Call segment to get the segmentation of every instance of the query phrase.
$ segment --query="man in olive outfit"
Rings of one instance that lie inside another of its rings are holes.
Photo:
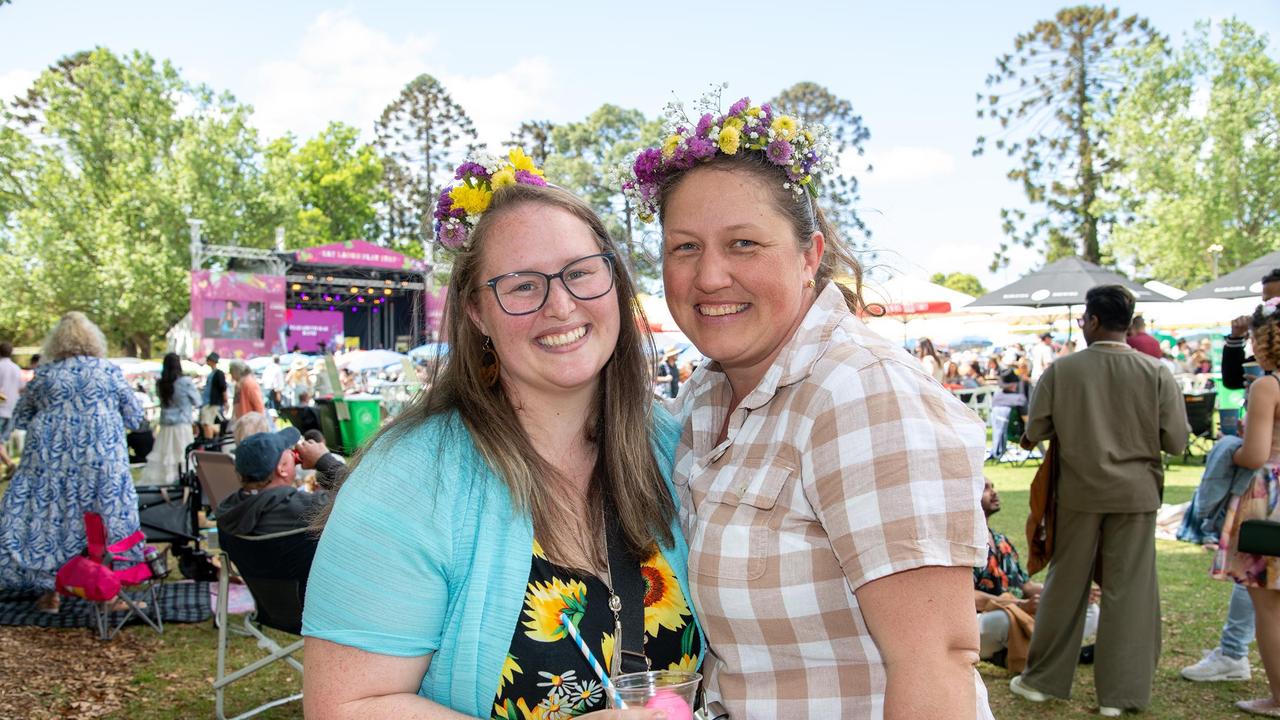
[[[1101,562],[1102,608],[1095,648],[1095,682],[1101,715],[1109,717],[1148,706],[1161,645],[1161,623],[1155,559],[1155,521],[1163,490],[1162,452],[1181,454],[1190,435],[1182,395],[1172,373],[1158,361],[1133,349],[1125,341],[1134,310],[1134,297],[1120,285],[1091,288],[1081,324],[1088,349],[1056,360],[1046,371],[1034,390],[1023,447],[1053,439],[1059,458],[1054,546],[1024,672],[1010,682],[1011,692],[1035,702],[1069,697],[1077,662],[1095,563]]]

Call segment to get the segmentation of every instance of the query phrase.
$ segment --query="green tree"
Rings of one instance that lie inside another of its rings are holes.
[[[659,277],[657,236],[639,227],[635,212],[612,176],[612,170],[624,162],[629,155],[644,147],[658,144],[661,139],[661,123],[646,119],[640,111],[605,103],[583,120],[554,127],[552,140],[555,152],[547,158],[546,171],[549,180],[578,194],[589,202],[605,222],[607,230],[627,248],[632,269],[639,275],[653,279]]]
[[[471,120],[463,108],[455,102],[442,84],[431,75],[422,74],[410,82],[396,99],[386,107],[375,125],[377,147],[383,162],[385,188],[387,197],[384,222],[388,244],[399,251],[421,257],[423,242],[433,239],[433,209],[439,192],[447,183],[463,152],[474,149],[477,136]]]
[[[1148,46],[1161,40],[1148,21],[1135,15],[1121,19],[1116,9],[1084,5],[1061,9],[1052,20],[1042,20],[1014,39],[1014,50],[996,59],[996,71],[986,77],[987,93],[978,93],[978,117],[996,121],[1000,134],[990,144],[1017,162],[1006,177],[1020,184],[1031,210],[1005,207],[1000,213],[1006,238],[993,258],[992,271],[1008,264],[1010,244],[1026,247],[1042,246],[1048,260],[1076,254],[1093,263],[1103,263],[1102,235],[1115,218],[1105,210],[1104,198],[1115,191],[1118,166],[1111,154],[1105,122],[1112,114],[1115,93],[1122,80],[1122,63],[1117,60],[1120,49]],[[978,136],[973,155],[982,155],[989,143],[987,136]]]
[[[555,151],[552,136],[556,126],[551,121],[541,121],[525,121],[512,133],[511,138],[503,143],[504,147],[511,148],[519,147],[524,150],[539,168],[544,168],[549,156]]]
[[[799,82],[784,90],[770,102],[776,110],[795,116],[806,122],[820,123],[830,132],[833,150],[838,158],[848,158],[850,152],[861,158],[865,153],[864,144],[870,137],[869,129],[864,125],[862,117],[854,111],[851,101],[838,97],[826,88],[813,82]],[[857,175],[841,172],[837,161],[837,171],[829,177],[821,177],[818,196],[828,217],[847,241],[856,245],[865,245],[864,241],[871,233],[857,211],[859,183]]]
[[[1221,22],[1216,45],[1208,22],[1198,24],[1177,54],[1170,54],[1163,43],[1132,52],[1126,79],[1127,91],[1120,95],[1109,127],[1116,156],[1123,161],[1125,179],[1116,206],[1131,221],[1113,231],[1114,253],[1130,258],[1139,269],[1172,284],[1188,288],[1211,280],[1210,245],[1221,246],[1220,268],[1224,273],[1280,246],[1280,86],[1280,65],[1268,52],[1267,38],[1235,19]]]
[[[191,215],[204,218],[208,235],[217,241],[268,246],[271,228],[283,218],[262,193],[255,132],[246,124],[248,109],[231,98],[185,82],[171,65],[141,53],[121,57],[101,48],[65,59],[42,74],[16,108],[4,116],[4,142],[14,143],[15,134],[41,137],[20,156],[19,192],[7,194],[11,207],[1,249],[3,266],[22,270],[11,274],[9,291],[0,297],[0,331],[27,341],[38,339],[58,312],[80,309],[96,321],[112,343],[147,355],[156,339],[188,310],[188,254],[186,218]]]
[[[937,272],[930,278],[930,282],[975,297],[985,295],[987,291],[976,276],[968,273],[959,272],[945,273]]]
[[[272,187],[281,190],[285,199],[296,208],[285,225],[288,247],[306,247],[358,238],[377,238],[377,206],[385,199],[382,164],[372,145],[359,143],[359,130],[335,121],[317,136],[295,149],[291,138],[276,139],[266,150],[267,165]]]

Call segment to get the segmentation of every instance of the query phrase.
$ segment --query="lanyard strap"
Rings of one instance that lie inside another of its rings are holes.
[[[649,671],[649,661],[644,651],[644,604],[645,584],[638,562],[627,553],[616,511],[612,502],[605,500],[605,532],[608,560],[609,582],[612,590],[611,607],[615,612],[618,622],[616,626],[619,636],[615,640],[620,651],[620,667],[613,667],[614,674]],[[614,608],[614,598],[620,601],[621,608]]]

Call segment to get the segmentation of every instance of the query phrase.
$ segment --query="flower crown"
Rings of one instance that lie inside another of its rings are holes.
[[[704,113],[696,123],[690,122],[679,103],[668,104],[666,111],[666,125],[669,132],[662,145],[641,150],[627,167],[621,168],[623,192],[635,207],[641,220],[650,223],[657,214],[659,189],[664,180],[720,153],[728,155],[750,152],[762,153],[768,162],[784,170],[788,179],[782,186],[799,194],[806,192],[817,197],[815,175],[832,170],[828,132],[816,122],[805,127],[793,116],[775,113],[770,104],[754,105],[745,97],[734,103],[726,113],[718,115],[708,111],[719,107],[719,96],[712,94],[698,102]]]
[[[468,244],[470,233],[481,214],[487,210],[495,192],[504,187],[517,184],[545,186],[544,173],[522,149],[518,147],[510,150],[506,159],[485,154],[463,163],[455,171],[455,180],[461,181],[445,188],[439,195],[434,215],[435,240],[444,247],[453,250],[463,248]]]

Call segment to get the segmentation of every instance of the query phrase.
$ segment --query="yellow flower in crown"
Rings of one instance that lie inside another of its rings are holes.
[[[681,136],[678,134],[669,135],[664,142],[661,150],[663,158],[669,158],[673,156],[681,141]]]
[[[518,147],[511,149],[508,156],[513,172],[522,170],[531,173],[540,177],[544,175],[543,171],[535,166],[533,159],[528,156],[522,149]]]
[[[741,132],[745,127],[745,121],[738,117],[726,117],[723,122],[723,127],[727,128],[731,127]]]
[[[726,126],[720,132],[718,138],[718,144],[720,151],[728,155],[732,155],[736,154],[739,148],[741,140],[741,133],[736,127]]]
[[[655,552],[652,557],[641,565],[641,573],[645,581],[646,587],[644,601],[645,633],[651,637],[656,637],[660,626],[672,630],[678,630],[684,627],[686,623],[682,617],[691,615],[682,591],[671,567],[660,552]]]
[[[526,635],[532,639],[543,642],[554,642],[566,636],[566,631],[560,619],[561,612],[568,614],[572,622],[579,623],[585,613],[586,587],[582,582],[574,580],[566,582],[554,577],[547,583],[532,583],[526,595],[524,614],[530,619],[522,623],[527,630]]]
[[[475,187],[463,184],[455,187],[450,191],[450,196],[454,206],[462,208],[468,215],[476,215],[484,212],[489,206],[492,196],[492,192],[481,187]]]
[[[493,174],[491,181],[492,188],[496,192],[499,188],[517,184],[515,170],[512,166],[508,166]]]
[[[790,141],[796,137],[798,129],[798,124],[794,117],[783,115],[774,119],[771,125],[771,128],[777,136],[785,140]]]
[[[762,113],[761,107],[757,106],[751,106],[744,111],[748,116],[755,117],[759,117]]]

